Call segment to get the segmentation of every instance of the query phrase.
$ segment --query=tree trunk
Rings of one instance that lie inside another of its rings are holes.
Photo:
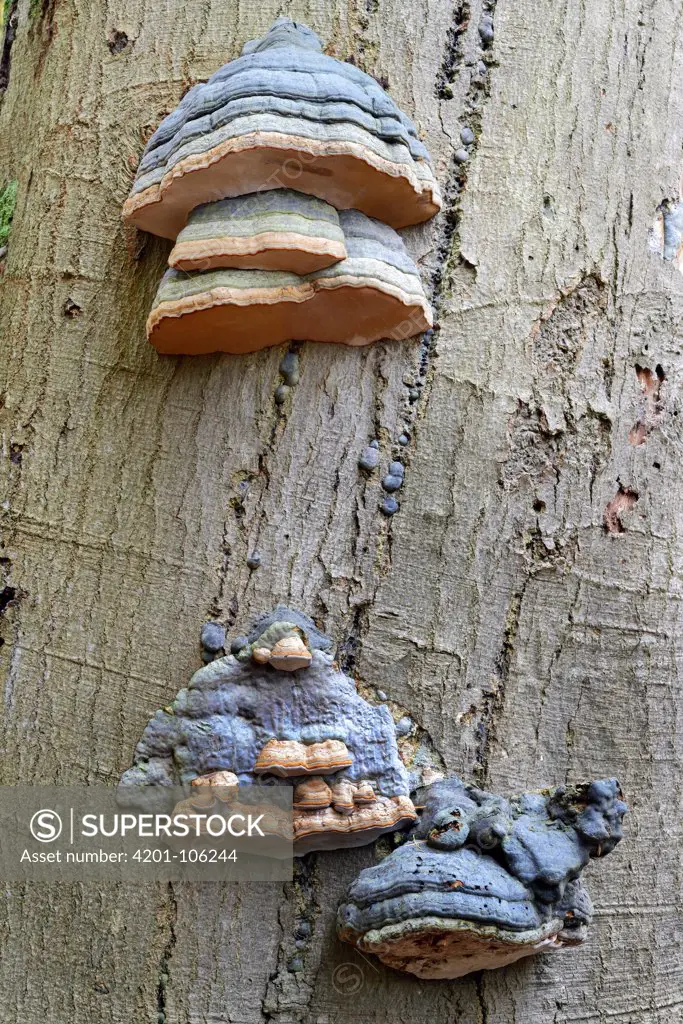
[[[0,184],[19,181],[1,284],[0,424],[2,431],[0,670],[4,682],[2,781],[115,782],[152,712],[172,698],[198,666],[198,626],[215,615],[237,632],[278,598],[310,614],[340,642],[345,665],[362,685],[386,691],[393,711],[412,716],[432,760],[500,792],[617,774],[631,805],[622,846],[587,877],[598,916],[587,945],[452,983],[425,983],[364,959],[334,937],[335,908],[348,882],[374,858],[371,847],[301,859],[293,885],[8,886],[2,916],[1,1015],[6,1024],[218,1024],[380,1024],[406,1021],[529,1024],[600,1021],[651,1024],[683,1019],[681,892],[681,542],[683,497],[679,392],[683,276],[648,249],[648,230],[663,199],[678,197],[683,91],[680,1],[320,0],[6,0],[8,24],[0,77]],[[441,326],[434,343],[388,342],[364,349],[304,344],[301,381],[284,407],[273,402],[283,348],[245,357],[160,358],[144,339],[144,321],[169,250],[168,243],[123,229],[119,214],[145,139],[191,84],[207,77],[282,12],[312,25],[339,58],[349,58],[382,81],[423,132],[447,200],[442,216],[405,236],[430,288]],[[359,474],[356,459],[371,437],[379,438],[385,468],[408,417],[411,425],[400,511],[390,520],[380,514],[380,476]],[[494,16],[495,40],[484,50],[478,30],[484,8]],[[464,126],[477,134],[468,163],[455,161]],[[294,948],[300,919],[314,922],[305,949]],[[263,560],[255,572],[245,562],[254,548]]]

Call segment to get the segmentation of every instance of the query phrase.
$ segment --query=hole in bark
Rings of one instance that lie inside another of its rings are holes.
[[[2,614],[6,608],[15,598],[17,593],[15,588],[7,586],[0,592],[0,614]]]
[[[120,54],[129,44],[129,38],[125,32],[117,30],[114,30],[109,34],[107,43],[110,53],[114,55]]]

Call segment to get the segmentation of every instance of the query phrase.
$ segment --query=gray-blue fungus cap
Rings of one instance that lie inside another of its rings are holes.
[[[615,778],[524,794],[507,799],[467,785],[455,777],[434,784],[425,795],[421,818],[411,834],[411,840],[374,866],[363,871],[350,888],[337,916],[339,935],[363,952],[376,954],[386,965],[430,979],[455,978],[474,971],[499,967],[544,949],[555,949],[583,942],[592,918],[592,905],[579,876],[591,858],[610,853],[622,837],[622,820],[627,809]]]

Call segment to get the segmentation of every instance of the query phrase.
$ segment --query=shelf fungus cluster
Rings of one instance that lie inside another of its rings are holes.
[[[418,816],[410,798],[407,772],[399,755],[393,719],[386,705],[372,706],[359,696],[353,680],[340,671],[331,651],[332,642],[303,614],[280,606],[257,622],[250,635],[232,643],[232,654],[216,658],[198,671],[170,705],[153,716],[136,748],[134,766],[122,775],[118,801],[125,806],[149,806],[150,794],[156,793],[161,807],[168,787],[181,785],[191,790],[187,799],[195,803],[214,799],[213,790],[222,791],[226,800],[233,799],[235,785],[287,786],[292,789],[294,853],[299,856],[310,851],[363,845],[383,834],[413,824]]]
[[[503,966],[537,952],[582,943],[594,911],[579,876],[590,860],[610,853],[622,837],[622,819],[627,809],[615,779],[606,779],[573,788],[565,787],[503,799],[452,779],[434,784],[428,791],[420,821],[406,842],[378,864],[363,871],[351,886],[338,915],[338,935],[365,953],[376,954],[386,965],[428,979],[451,979],[479,970]]]
[[[160,352],[196,354],[215,351],[248,352],[293,339],[365,345],[384,337],[407,338],[430,328],[433,317],[416,268],[395,229],[429,220],[440,209],[441,199],[427,151],[411,121],[371,76],[323,53],[320,39],[307,27],[281,17],[262,38],[246,44],[241,56],[189,91],[148,141],[123,215],[127,222],[176,242],[147,324],[149,338]]]

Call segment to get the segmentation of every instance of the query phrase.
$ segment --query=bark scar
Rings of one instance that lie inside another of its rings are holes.
[[[628,440],[630,445],[639,446],[645,443],[650,433],[660,422],[664,406],[661,394],[662,386],[667,377],[661,365],[657,365],[654,372],[650,369],[636,364],[635,371],[643,392],[643,413],[629,433]]]
[[[616,494],[606,506],[604,514],[604,525],[607,532],[613,535],[626,533],[626,529],[622,522],[621,517],[623,513],[631,510],[635,505],[639,498],[638,493],[630,488],[625,488],[619,483],[619,488]]]

